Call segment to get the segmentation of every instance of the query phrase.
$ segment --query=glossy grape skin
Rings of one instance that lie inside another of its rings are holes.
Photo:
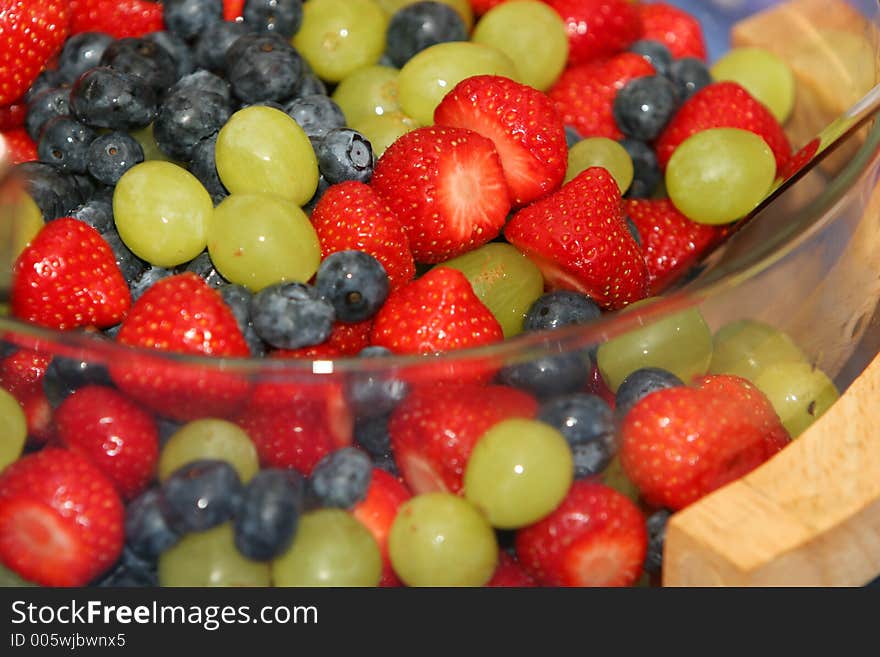
[[[42,212],[30,195],[22,193],[11,208],[11,215],[9,219],[9,227],[11,234],[6,233],[3,238],[9,240],[1,247],[5,250],[9,248],[8,261],[13,262],[38,234],[45,224]],[[8,257],[4,253],[4,258]]]
[[[713,354],[709,372],[713,374],[728,374],[742,377],[754,381],[769,366],[784,362],[807,362],[807,357],[788,335],[771,326],[754,320],[745,319],[728,323],[716,332],[713,338]]]
[[[712,66],[711,73],[715,82],[732,81],[741,85],[754,97],[768,107],[773,115],[781,124],[789,118],[794,107],[796,92],[795,78],[790,67],[782,58],[763,48],[751,47],[731,49]]]
[[[840,395],[835,385],[823,371],[806,362],[778,362],[765,368],[755,380],[755,384],[769,399],[791,437],[796,438],[806,430],[836,402]]]
[[[26,418],[22,409],[18,402],[11,394],[0,388],[0,426],[4,427],[0,436],[0,471],[18,459],[21,455],[27,436],[27,425]]]
[[[176,470],[184,465],[197,460],[210,459],[222,460],[229,463],[236,469],[242,482],[246,483],[260,470],[256,449],[247,434],[236,425],[221,419],[205,418],[187,423],[171,436],[162,449],[158,465],[158,473],[160,481],[164,481]]]
[[[370,587],[378,585],[382,571],[382,560],[378,545],[370,532],[351,515],[340,509],[324,509],[304,514],[301,518],[294,541],[288,550],[272,562],[272,575],[275,586],[297,586]]]
[[[415,121],[401,112],[398,111],[364,118],[352,124],[352,128],[363,135],[371,143],[376,158],[380,157],[388,147],[401,136],[419,126]]]
[[[129,133],[141,146],[144,152],[144,158],[146,161],[153,160],[157,160],[169,162],[174,162],[174,160],[164,153],[159,147],[153,135],[153,123],[146,127],[132,131]]]
[[[601,137],[582,139],[569,150],[565,182],[570,181],[580,173],[590,167],[598,167],[605,168],[614,178],[623,195],[629,188],[634,176],[634,167],[632,159],[624,148],[616,141]]]
[[[349,126],[367,118],[392,112],[400,111],[397,80],[399,75],[399,70],[390,66],[374,65],[359,69],[341,81],[331,96],[343,112]]]

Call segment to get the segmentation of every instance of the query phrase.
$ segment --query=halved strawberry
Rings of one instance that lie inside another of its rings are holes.
[[[628,0],[543,0],[558,13],[565,23],[568,35],[569,45],[568,61],[570,66],[574,66],[619,53],[624,50],[641,36],[641,24],[637,8]]]
[[[707,57],[707,50],[701,24],[694,16],[679,8],[663,2],[635,3],[634,7],[638,11],[642,26],[642,39],[658,41],[668,47],[674,58],[694,57],[705,61]]]
[[[137,37],[164,29],[163,8],[161,3],[148,0],[70,0],[71,20],[71,33],[88,32],[105,32],[119,39],[129,37]]]
[[[52,357],[27,349],[20,349],[0,361],[0,385],[18,401],[24,412],[26,418],[28,433],[31,443],[41,444],[47,441],[54,435],[52,421],[52,409],[43,389],[42,381]]]

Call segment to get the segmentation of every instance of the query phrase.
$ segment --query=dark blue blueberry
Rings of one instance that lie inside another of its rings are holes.
[[[164,19],[167,30],[185,40],[189,41],[205,31],[212,23],[223,20],[223,3],[218,0],[164,0]]]
[[[312,495],[324,506],[348,509],[364,499],[371,479],[372,471],[372,462],[366,453],[356,448],[350,447],[337,450],[324,457],[312,470],[309,482]]]
[[[440,43],[456,41],[467,41],[468,33],[463,20],[457,11],[448,5],[438,2],[425,1],[414,3],[402,8],[393,14],[386,33],[386,52],[395,67],[400,68],[416,54],[429,47]]]
[[[40,94],[34,96],[28,104],[28,109],[25,121],[25,128],[28,134],[37,143],[43,128],[52,118],[70,115],[70,99],[71,91],[69,87],[57,87],[43,90]]]
[[[230,47],[242,36],[252,31],[244,23],[227,21],[213,22],[198,38],[192,53],[196,66],[211,72],[223,73],[226,67],[225,58]]]
[[[529,392],[539,399],[547,399],[583,390],[589,379],[589,372],[584,359],[575,352],[544,357],[503,368],[499,374],[499,380],[503,383]]]
[[[322,80],[312,73],[305,73],[302,78],[296,92],[296,97],[301,97],[311,95],[327,95],[328,91],[326,86]]]
[[[655,152],[649,145],[642,141],[625,138],[619,142],[631,157],[634,168],[634,177],[629,189],[625,195],[629,198],[650,198],[653,194],[662,179],[662,175]]]
[[[144,161],[144,150],[138,141],[125,132],[115,131],[98,137],[90,144],[87,167],[88,171],[96,180],[107,185],[115,185],[122,176],[135,165]]]
[[[583,138],[577,130],[577,129],[569,125],[565,125],[565,133],[567,146],[569,149],[573,146],[579,142],[583,140]]]
[[[215,206],[222,202],[229,194],[219,177],[216,165],[215,153],[216,151],[217,133],[197,143],[191,153],[190,171],[203,185],[211,196]]]
[[[162,513],[171,529],[180,534],[206,530],[216,526],[232,518],[238,510],[242,497],[243,487],[236,470],[228,462],[208,459],[188,463],[177,470],[161,485],[159,503]]]
[[[645,572],[651,575],[660,575],[662,569],[663,557],[666,529],[671,514],[668,510],[662,509],[649,516],[646,522],[648,534],[648,547],[644,567]]]
[[[304,478],[296,470],[266,469],[256,474],[250,481],[244,491],[239,509],[234,520],[234,539],[236,547],[246,557],[260,561],[267,561],[280,555],[289,547],[296,533],[300,514],[303,510],[306,486]]]
[[[227,52],[226,63],[226,77],[232,88],[234,95],[244,102],[253,103],[264,101],[272,101],[283,102],[293,97],[298,89],[304,70],[302,58],[287,40],[277,35],[265,33],[263,34],[248,34],[239,38]]]
[[[193,56],[187,43],[178,36],[168,31],[159,31],[146,34],[142,38],[152,42],[161,47],[170,55],[176,66],[176,78],[181,78],[191,73],[195,67],[193,60]]]
[[[258,357],[265,355],[266,351],[266,346],[255,330],[251,321],[251,305],[253,294],[248,289],[236,284],[227,283],[217,288],[221,295],[232,311],[247,343],[253,356]]]
[[[354,428],[354,441],[373,457],[382,457],[391,453],[391,441],[388,426],[389,414],[377,416],[358,418]]]
[[[373,317],[386,300],[390,287],[389,280],[384,268],[376,258],[362,251],[348,250],[336,252],[328,256],[320,265],[315,278],[315,286],[319,295],[332,304],[337,320],[350,323],[359,322]]]
[[[216,269],[210,257],[209,253],[205,251],[191,261],[180,268],[179,271],[193,272],[202,277],[209,286],[217,289],[227,284],[226,280]]]
[[[45,221],[50,221],[57,218],[69,216],[70,212],[77,207],[84,201],[77,186],[69,175],[65,174],[53,165],[41,162],[27,162],[15,166],[14,173],[22,182],[25,189],[40,209]]]
[[[159,441],[160,446],[163,447],[170,439],[183,425],[175,421],[160,417],[155,418]]]
[[[607,468],[617,451],[613,410],[600,398],[592,394],[580,393],[555,398],[543,404],[539,410],[537,418],[559,430],[572,447],[575,467],[575,477],[579,479],[599,474]]]
[[[152,266],[147,266],[140,276],[129,280],[130,291],[132,303],[136,301],[154,284],[158,281],[173,275],[174,271],[160,267]]]
[[[574,479],[581,479],[593,477],[602,473],[608,466],[613,458],[614,453],[609,447],[608,443],[601,441],[579,444],[571,447],[574,466]]]
[[[155,561],[143,559],[126,547],[117,563],[105,574],[98,580],[91,585],[106,588],[159,587],[157,565]]]
[[[363,372],[351,373],[347,383],[347,397],[353,412],[359,419],[385,415],[393,410],[408,394],[409,386],[405,381],[390,376],[379,371],[370,371],[366,368]],[[383,347],[367,347],[358,354],[362,358],[379,358],[392,355],[391,351]]]
[[[289,39],[297,33],[301,26],[303,19],[303,0],[246,0],[243,9],[243,16],[244,24],[257,31],[274,33]]]
[[[101,235],[114,252],[116,263],[126,281],[132,289],[142,281],[148,268],[147,263],[142,260],[133,253],[122,240],[115,228],[111,228],[103,233]]]
[[[619,417],[623,417],[642,399],[653,392],[669,388],[683,386],[683,382],[677,376],[666,370],[659,368],[651,367],[637,370],[628,375],[623,381],[617,390],[615,402],[616,411]]]
[[[115,225],[113,211],[111,202],[98,198],[91,198],[72,212],[70,216],[79,220],[93,227],[100,233],[113,229]]]
[[[152,122],[158,109],[156,93],[142,78],[106,67],[100,67],[91,70],[82,75],[72,89],[70,96],[71,107],[75,116],[88,125],[98,128],[107,128],[127,131],[145,127]]]
[[[670,68],[668,76],[678,92],[679,101],[683,102],[700,90],[713,82],[711,74],[706,64],[696,58],[683,58],[673,62]]]
[[[346,121],[343,112],[335,102],[326,95],[309,95],[300,97],[285,106],[286,113],[294,119],[309,137],[323,138],[330,130],[345,127]]]
[[[23,97],[25,103],[30,104],[36,96],[49,89],[64,87],[68,87],[69,83],[61,72],[55,69],[45,69],[39,74]]]
[[[126,506],[125,523],[126,546],[144,560],[155,561],[162,553],[177,543],[180,537],[178,533],[172,530],[166,520],[161,508],[161,497],[158,489],[153,488],[148,490]]]
[[[315,287],[305,284],[304,283],[281,283],[267,287],[255,294],[251,304],[251,320],[255,330],[262,340],[274,347],[282,349],[294,349],[319,344],[325,341],[329,336],[335,316],[333,306],[319,295]]]
[[[169,94],[174,94],[186,92],[192,92],[196,94],[210,93],[222,96],[227,103],[232,103],[231,90],[228,83],[217,75],[206,70],[201,69],[183,77],[175,83],[173,87],[169,90]]]
[[[630,46],[629,51],[640,55],[652,65],[658,75],[668,76],[673,60],[673,56],[667,46],[660,42],[653,40],[638,40]]]
[[[334,184],[349,180],[368,183],[372,177],[375,162],[375,158],[371,144],[360,132],[347,128],[338,128],[328,132],[320,141],[316,153],[320,172],[330,184]]]
[[[104,188],[104,186],[86,173],[76,173],[70,174],[71,182],[75,187],[82,202],[92,198],[97,192],[99,188]]]
[[[676,111],[678,104],[678,93],[674,85],[665,77],[657,75],[633,79],[618,92],[613,105],[613,116],[618,127],[626,136],[645,141],[650,141],[658,137]]]
[[[128,37],[114,41],[108,46],[101,59],[101,66],[106,66],[118,71],[134,75],[142,79],[160,96],[177,80],[177,63],[166,49],[153,41],[142,38]]]
[[[82,32],[69,37],[65,43],[58,60],[58,70],[68,82],[73,82],[86,71],[99,65],[104,52],[110,43],[114,40],[111,35],[101,32]]]
[[[573,291],[561,290],[544,294],[535,301],[529,309],[524,320],[523,327],[525,331],[534,331],[553,330],[576,324],[587,324],[601,317],[601,311],[594,301],[586,295]]]
[[[625,216],[625,221],[628,229],[633,238],[639,247],[643,246],[642,245],[642,239],[638,228],[633,220],[629,216]]]
[[[174,159],[185,162],[190,160],[195,146],[204,139],[218,132],[231,116],[231,109],[228,103],[222,96],[211,93],[201,93],[193,91],[180,91],[168,95],[161,104],[153,128],[153,134],[157,144],[162,151]]]
[[[108,387],[114,387],[107,368],[93,360],[71,358],[60,356],[55,356],[50,363],[42,379],[42,387],[51,406],[55,408],[75,391],[89,385],[96,385]]]
[[[4,359],[13,354],[18,350],[17,346],[9,342],[0,339],[0,359]]]

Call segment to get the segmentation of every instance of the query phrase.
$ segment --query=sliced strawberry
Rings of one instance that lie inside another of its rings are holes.
[[[498,564],[492,578],[486,585],[488,587],[503,587],[514,588],[533,587],[537,586],[535,581],[522,567],[517,560],[504,550],[500,550]]]
[[[18,401],[24,411],[31,443],[40,444],[46,442],[54,435],[52,421],[52,409],[43,389],[42,380],[51,361],[50,357],[28,349],[20,349],[0,361],[0,385]]]
[[[637,8],[627,0],[543,0],[558,13],[565,23],[568,35],[569,45],[568,63],[571,67],[620,53],[640,37],[642,29]]]
[[[70,0],[71,20],[71,33],[90,32],[105,32],[119,39],[129,37],[139,37],[152,32],[164,30],[163,8],[161,3],[148,0]]]
[[[38,160],[37,146],[25,130],[21,128],[17,128],[3,132],[2,136],[9,163],[16,164],[26,162]]]
[[[634,4],[642,23],[642,39],[657,41],[667,46],[675,59],[693,57],[705,61],[707,57],[707,50],[701,24],[694,16],[679,8],[663,2],[651,2]]]

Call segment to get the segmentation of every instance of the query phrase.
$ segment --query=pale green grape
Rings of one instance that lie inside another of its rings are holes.
[[[466,500],[448,493],[429,493],[412,498],[401,506],[389,533],[389,553],[393,568],[403,582],[410,586],[446,587],[451,586],[482,586],[490,579],[496,566],[498,547],[494,531],[484,516]]]
[[[117,183],[113,198],[113,210],[117,229],[126,246],[136,255],[154,265],[169,268],[192,260],[205,249],[209,222],[213,212],[212,198],[198,179],[186,170],[174,164],[160,161],[148,161],[137,165],[128,170]]]
[[[0,435],[0,471],[17,460],[21,455],[27,436],[27,427],[26,418],[22,409],[17,400],[4,389],[0,388],[0,427],[4,427]]]
[[[466,467],[464,478],[465,498],[483,511],[491,524],[498,529],[514,529],[534,523],[552,512],[565,497],[572,483],[574,467],[572,454],[567,442],[560,432],[548,425],[538,421],[518,418],[502,421],[491,428],[477,441]]]
[[[507,55],[492,47],[468,42],[448,42],[434,45],[418,53],[407,62],[401,70],[398,80],[399,98],[404,112],[422,125],[432,125],[435,108],[445,95],[461,81],[472,76],[489,74],[518,79],[518,73],[513,61]]]
[[[338,587],[375,586],[381,581],[382,560],[379,548],[371,533],[351,515],[340,509],[324,509],[304,514],[300,520],[295,538],[289,549],[272,563],[272,575],[275,586],[297,587],[328,586]]]
[[[806,362],[807,358],[788,335],[769,325],[753,320],[746,319],[732,322],[718,330],[713,339],[713,353],[709,371],[713,374],[728,374],[742,377],[754,381],[767,366],[782,362]]]
[[[625,377],[638,369],[649,367],[658,367],[670,371],[688,385],[695,377],[706,373],[712,357],[712,334],[698,309],[688,309],[665,317],[640,328],[632,330],[601,345],[597,354],[597,364],[604,381],[612,392],[616,392]],[[654,299],[647,299],[628,306],[626,313],[649,303]]]
[[[232,194],[215,209],[208,236],[208,250],[215,267],[227,280],[244,286],[255,292],[269,285],[283,281],[307,282],[315,273],[320,263],[320,245],[316,232],[302,209],[290,201],[274,196],[259,194]]]
[[[614,177],[622,194],[627,191],[634,177],[634,166],[631,158],[625,149],[616,141],[601,137],[582,139],[570,149],[568,155],[568,164],[565,181],[570,181],[580,173],[591,167],[599,167],[604,168]]]
[[[522,332],[522,325],[525,315],[535,300],[542,295],[544,288],[543,276],[535,264],[513,246],[501,243],[490,243],[475,250],[446,262],[440,265],[461,271],[469,280],[477,296],[501,324],[505,337],[511,337]]]
[[[268,564],[247,559],[237,549],[234,542],[234,535],[231,523],[225,523],[209,530],[187,534],[174,546],[162,553],[158,565],[159,584],[164,587],[267,587],[271,585],[270,568]]]
[[[730,50],[712,66],[711,73],[714,80],[736,82],[742,86],[753,96],[769,108],[771,112],[780,123],[784,123],[792,112],[795,100],[795,79],[790,67],[782,58],[765,49],[756,47],[744,47]]]
[[[557,12],[547,4],[533,0],[516,0],[497,5],[480,18],[473,32],[472,41],[496,48],[510,57],[516,64],[521,82],[543,91],[549,88],[556,80],[564,69],[568,56],[569,41],[565,24]]]
[[[12,228],[12,235],[10,240],[11,252],[11,260],[15,260],[37,235],[45,224],[41,211],[30,195],[22,193],[13,205],[11,218]]]
[[[777,172],[774,155],[764,140],[752,132],[730,128],[714,128],[697,133],[686,140],[675,150],[668,164],[665,179],[668,194],[675,206],[692,221],[705,224],[726,224],[741,218],[756,207],[773,184]]]
[[[173,160],[164,153],[159,147],[153,135],[153,123],[148,126],[134,131],[129,134],[141,145],[144,152],[144,161],[155,160],[173,162]]]
[[[385,114],[367,117],[351,124],[351,128],[365,136],[370,142],[377,158],[381,156],[387,148],[400,137],[419,126],[414,120],[400,112],[393,112]]]
[[[474,18],[472,8],[468,0],[437,0],[438,2],[448,5],[457,11],[463,20],[468,31],[473,27]],[[402,8],[416,3],[423,0],[376,0],[389,17]]]
[[[311,0],[303,5],[303,23],[291,42],[308,62],[317,76],[329,82],[339,82],[358,69],[378,62],[385,48],[385,34],[389,17],[374,0]]]
[[[834,384],[824,372],[806,362],[779,362],[765,368],[755,380],[755,386],[767,396],[792,438],[799,436],[816,420],[824,414],[839,398],[839,393]]]
[[[629,498],[635,503],[639,503],[639,498],[640,494],[638,489],[627,476],[623,470],[618,457],[615,457],[606,469],[602,474],[602,483],[616,490]]]
[[[160,481],[167,479],[175,470],[191,462],[203,459],[225,460],[235,468],[243,482],[249,481],[259,470],[258,456],[255,447],[247,434],[235,424],[219,419],[206,418],[187,423],[173,434],[163,448],[159,459],[158,472]]]
[[[373,65],[358,70],[341,81],[332,94],[332,98],[342,110],[349,126],[374,116],[400,111],[397,82],[399,70],[390,66]]]
[[[263,106],[252,106],[236,112],[219,132],[215,157],[219,177],[231,194],[263,193],[274,194],[288,199],[301,206],[308,202],[316,192],[319,175],[316,157],[309,138],[295,120],[280,110]]]

